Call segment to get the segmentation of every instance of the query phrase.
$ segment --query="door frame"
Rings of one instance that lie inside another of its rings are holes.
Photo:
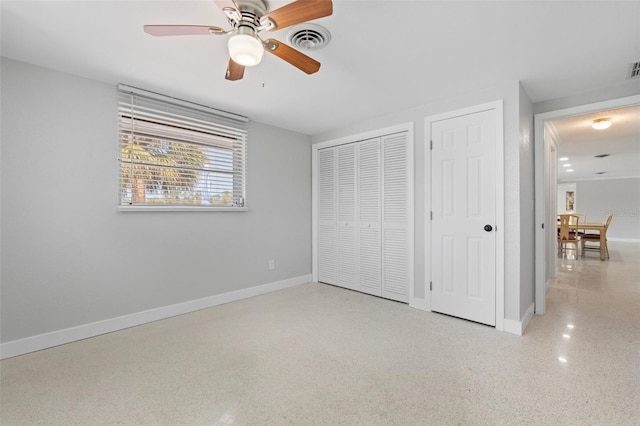
[[[549,171],[553,168],[557,170],[557,164],[547,164],[548,160],[545,154],[551,148],[552,138],[545,138],[545,131],[553,132],[546,124],[552,120],[581,115],[612,109],[616,109],[640,104],[640,95],[635,95],[587,104],[541,113],[534,115],[534,154],[535,194],[535,222],[536,226],[535,237],[535,313],[542,316],[546,311],[546,303],[545,299],[548,286],[547,271],[547,257],[549,253],[549,246],[552,242],[548,237],[543,227],[546,221],[545,216],[547,205],[547,200],[550,195],[556,196],[557,179],[550,180],[554,175]],[[545,185],[545,179],[549,179],[549,186]],[[552,137],[557,139],[557,134]]]
[[[431,276],[431,240],[432,236],[430,214],[432,207],[431,151],[430,147],[432,138],[431,127],[433,122],[454,118],[460,116],[473,114],[496,109],[496,147],[495,154],[496,174],[495,178],[496,204],[496,273],[495,304],[496,314],[495,329],[504,331],[504,276],[505,272],[504,257],[505,244],[504,193],[504,127],[503,99],[425,117],[424,123],[425,143],[424,173],[425,197],[424,219],[425,237],[425,272],[425,297],[422,308],[431,311],[431,293],[428,289]]]

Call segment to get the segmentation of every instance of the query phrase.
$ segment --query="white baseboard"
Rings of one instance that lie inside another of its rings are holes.
[[[608,241],[612,242],[616,242],[635,243],[640,243],[640,239],[635,239],[621,238],[611,237],[607,237]]]
[[[520,336],[522,335],[526,327],[532,318],[534,314],[535,304],[531,303],[524,315],[521,321],[512,320],[510,319],[504,319],[504,331],[513,334]]]
[[[306,283],[311,282],[311,274],[301,276],[230,292],[149,310],[60,330],[11,341],[0,344],[0,360],[84,339],[175,316],[239,300],[256,296]]]

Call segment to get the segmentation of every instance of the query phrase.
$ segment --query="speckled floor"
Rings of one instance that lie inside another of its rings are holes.
[[[1,421],[2,425],[74,424],[167,425],[277,425],[292,424],[307,425],[552,424],[640,424],[640,244],[610,243],[611,259],[602,263],[595,255],[585,260],[562,260],[560,275],[547,294],[547,315],[534,318],[521,338],[473,323],[413,309],[405,305],[325,285],[310,284],[2,361],[1,367]]]

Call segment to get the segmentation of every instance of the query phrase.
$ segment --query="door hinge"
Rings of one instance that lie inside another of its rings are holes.
[[[433,142],[434,141],[430,140],[430,150],[433,150]]]
[[[430,220],[433,220],[433,211],[430,211]]]
[[[430,282],[430,289],[428,290],[432,291],[432,282]]]

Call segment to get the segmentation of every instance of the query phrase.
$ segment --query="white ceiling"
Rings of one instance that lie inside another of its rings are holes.
[[[553,120],[552,124],[557,132],[559,140],[558,157],[566,157],[568,161],[559,161],[558,168],[558,180],[562,182],[593,179],[629,177],[640,177],[640,105],[630,107],[604,111],[579,116]],[[610,128],[603,130],[596,130],[591,127],[593,121],[600,118],[611,118],[612,124]],[[594,157],[603,154],[610,154],[602,159]]]
[[[322,63],[319,73],[309,76],[270,54],[259,66],[247,69],[243,80],[234,82],[223,79],[227,63],[226,40],[218,36],[151,37],[142,31],[143,24],[195,24],[228,27],[224,14],[211,0],[191,1],[1,1],[1,52],[3,56],[114,84],[120,82],[245,115],[250,119],[311,135],[337,128],[358,120],[370,118],[499,84],[507,80],[521,80],[533,102],[624,84],[629,63],[640,60],[640,1],[526,1],[510,2],[462,1],[334,0],[334,15],[314,21],[330,30],[333,39],[324,49],[307,53]],[[271,35],[285,42],[287,29]],[[270,1],[270,11],[288,3]]]

